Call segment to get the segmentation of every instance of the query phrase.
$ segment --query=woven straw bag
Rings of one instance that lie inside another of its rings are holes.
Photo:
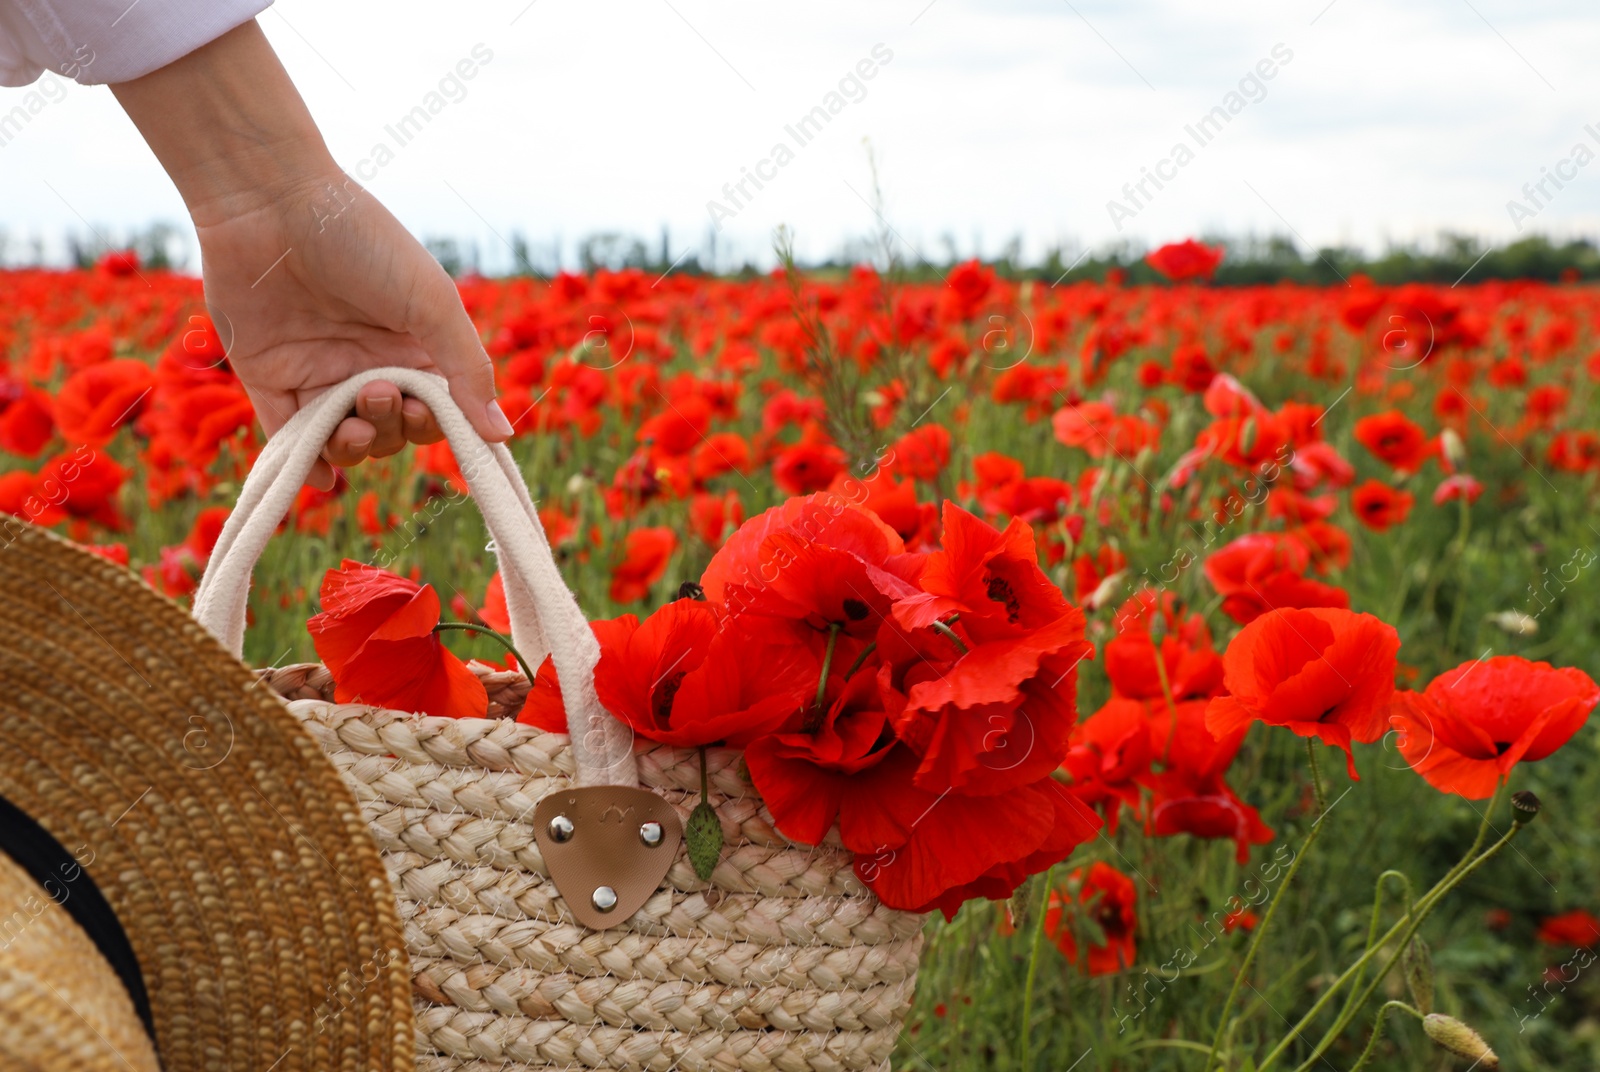
[[[683,821],[700,798],[700,754],[639,740],[600,706],[592,681],[599,646],[557,569],[525,485],[506,447],[485,444],[452,402],[443,380],[412,369],[365,372],[321,396],[294,418],[264,449],[219,540],[195,601],[195,616],[236,653],[241,652],[250,572],[325,443],[364,382],[384,378],[427,403],[440,421],[487,524],[505,584],[514,644],[535,665],[552,653],[573,735],[552,734],[505,719],[445,719],[332,701],[332,681],[323,667],[288,667],[267,676],[346,777],[386,858],[400,906],[413,976],[420,1072],[530,1068],[778,1070],[886,1069],[913,994],[924,917],[884,907],[855,877],[850,854],[836,844],[812,847],[784,840],[730,748],[707,751],[709,790],[727,845],[709,882],[699,879],[680,844],[663,878],[639,910],[601,931],[581,924],[551,878],[531,815],[542,799],[580,787],[642,785],[662,797]],[[484,673],[493,713],[518,708],[528,687],[521,675]]]

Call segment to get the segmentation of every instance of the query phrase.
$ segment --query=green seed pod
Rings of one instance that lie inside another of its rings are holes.
[[[1241,424],[1238,441],[1240,453],[1248,457],[1254,449],[1258,438],[1258,429],[1256,417],[1252,415]]]
[[[1498,1057],[1477,1032],[1455,1018],[1435,1013],[1425,1015],[1423,1023],[1425,1033],[1437,1044],[1454,1054],[1473,1060],[1476,1068],[1492,1072],[1500,1067]]]
[[[724,842],[722,827],[714,808],[708,802],[702,801],[690,814],[685,831],[689,857],[696,873],[703,880],[709,880],[719,861]]]
[[[1434,984],[1434,973],[1429,946],[1419,937],[1415,936],[1402,957],[1402,966],[1407,986],[1416,1008],[1425,1014],[1433,1012]]]
[[[1525,824],[1537,816],[1542,808],[1542,803],[1539,797],[1530,791],[1520,791],[1512,794],[1511,803],[1514,813],[1514,819],[1519,824]]]

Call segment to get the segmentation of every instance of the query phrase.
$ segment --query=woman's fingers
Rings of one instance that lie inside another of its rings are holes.
[[[368,420],[358,417],[347,417],[338,426],[322,452],[322,456],[330,465],[345,467],[356,465],[370,455],[377,435],[377,429]]]
[[[365,455],[375,458],[391,456],[401,450],[408,440],[403,427],[403,410],[401,392],[394,384],[380,381],[363,385],[356,398],[356,415],[367,422],[373,429],[373,437]]]
[[[430,410],[417,399],[405,398],[401,408],[404,438],[411,443],[426,445],[437,442],[444,438],[444,434]]]
[[[430,410],[419,400],[403,396],[394,384],[376,381],[364,387],[356,400],[356,416],[347,417],[340,423],[326,445],[307,483],[322,490],[331,489],[335,478],[333,467],[348,468],[368,459],[394,455],[408,443],[429,444],[442,440],[445,435]]]

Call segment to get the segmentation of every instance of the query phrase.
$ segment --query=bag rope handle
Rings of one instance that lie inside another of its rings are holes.
[[[353,409],[358,389],[375,379],[395,383],[403,393],[424,402],[436,417],[487,525],[504,584],[513,642],[536,668],[550,654],[560,679],[579,785],[638,785],[631,730],[602,708],[595,689],[593,672],[601,651],[588,622],[560,574],[527,487],[506,445],[485,443],[455,403],[443,378],[416,369],[382,368],[361,372],[310,401],[269,441],[257,459],[222,530],[195,594],[193,616],[235,656],[241,656],[251,575],[267,543],[287,515],[331,434]]]

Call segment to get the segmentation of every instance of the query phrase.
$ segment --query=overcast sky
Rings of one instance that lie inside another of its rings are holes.
[[[724,250],[758,257],[770,251],[772,227],[788,223],[804,256],[822,256],[872,232],[870,142],[887,213],[905,257],[994,254],[1015,235],[1031,257],[1056,244],[1075,251],[1127,238],[1150,244],[1201,233],[1290,233],[1307,244],[1350,243],[1373,248],[1456,229],[1501,242],[1519,235],[1506,204],[1515,197],[1528,211],[1521,230],[1581,236],[1600,224],[1600,112],[1600,13],[1589,3],[1498,0],[1265,0],[1230,4],[1088,0],[810,0],[803,3],[718,0],[463,0],[457,3],[281,1],[260,18],[343,166],[372,174],[366,183],[415,233],[475,241],[489,270],[511,264],[504,240],[522,231],[539,251],[559,242],[569,263],[584,234],[633,231],[658,246],[665,227],[673,257],[706,248],[713,200],[728,209],[716,239]],[[0,224],[17,242],[95,228],[114,241],[131,226],[185,219],[177,196],[105,88],[73,86],[0,150]],[[444,85],[428,123],[402,145],[388,131],[477,48],[492,55],[469,81]],[[772,177],[735,204],[723,192],[749,169]],[[1534,203],[1521,189],[1552,171],[1572,176]],[[816,134],[784,129],[830,103],[834,112]],[[872,77],[839,85],[868,60]],[[0,113],[27,91],[3,89]],[[1147,170],[1170,178],[1132,190]],[[1228,119],[1196,124],[1219,106]]]

